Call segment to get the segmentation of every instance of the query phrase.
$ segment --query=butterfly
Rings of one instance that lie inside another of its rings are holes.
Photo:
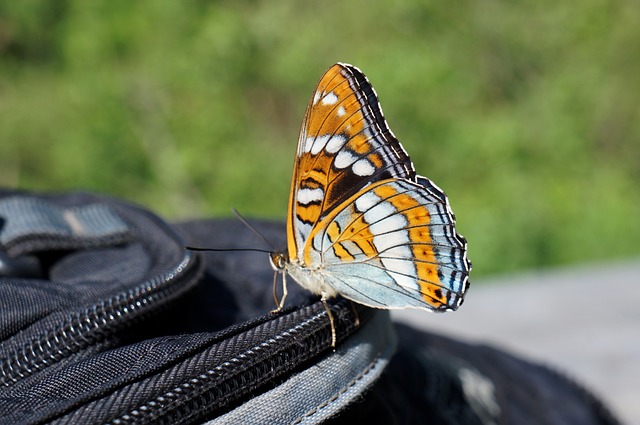
[[[290,275],[298,284],[321,297],[332,323],[332,345],[335,346],[335,328],[326,300],[339,295],[359,304],[382,309],[418,308],[438,312],[458,309],[469,286],[470,262],[467,257],[467,241],[455,230],[455,219],[445,193],[428,178],[418,176],[408,155],[387,124],[374,89],[364,74],[352,65],[337,63],[328,69],[321,78],[307,106],[297,146],[287,214],[287,250],[270,254],[272,267],[283,275],[283,294],[277,310],[282,309],[287,293],[285,276]]]

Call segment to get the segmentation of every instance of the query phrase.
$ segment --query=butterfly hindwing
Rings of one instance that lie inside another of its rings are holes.
[[[428,179],[420,177],[417,184],[406,180],[390,179],[372,184],[339,207],[313,230],[305,251],[305,261],[323,265],[321,273],[323,279],[340,294],[359,303],[380,308],[405,308],[409,306],[439,311],[455,309],[461,304],[463,295],[467,288],[470,265],[466,257],[466,240],[455,232],[455,221],[444,193]]]

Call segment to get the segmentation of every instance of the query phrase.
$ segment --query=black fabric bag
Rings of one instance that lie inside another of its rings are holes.
[[[282,423],[514,424],[615,424],[615,420],[593,396],[562,376],[489,347],[468,345],[391,323],[388,312],[358,306],[340,298],[330,301],[339,343],[331,348],[331,329],[327,314],[319,299],[290,282],[286,310],[277,314],[269,312],[275,307],[271,288],[273,276],[266,254],[250,252],[218,252],[201,255],[183,249],[185,245],[234,248],[257,246],[256,236],[237,220],[200,220],[170,225],[144,209],[117,200],[85,193],[37,194],[5,190],[0,195],[0,423],[233,423],[277,424]],[[261,232],[277,243],[284,243],[284,226],[278,223],[254,222]]]

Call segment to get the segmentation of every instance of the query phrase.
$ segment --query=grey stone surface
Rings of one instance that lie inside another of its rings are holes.
[[[620,420],[628,424],[640,424],[640,260],[615,264],[586,266],[578,268],[552,270],[474,281],[462,306],[456,313],[432,314],[416,310],[393,311],[394,320],[462,340],[493,345],[524,358],[550,367],[577,381],[603,400]]]

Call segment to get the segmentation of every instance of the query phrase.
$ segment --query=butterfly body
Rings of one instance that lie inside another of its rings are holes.
[[[386,123],[375,92],[363,73],[352,65],[336,64],[324,74],[314,92],[307,108],[298,143],[290,194],[287,224],[287,251],[271,255],[272,263],[277,270],[289,275],[302,286],[325,299],[340,295],[360,304],[385,309],[420,308],[432,311],[454,310],[462,303],[471,266],[466,254],[466,240],[456,233],[454,217],[445,193],[428,179],[417,175],[407,154]]]

